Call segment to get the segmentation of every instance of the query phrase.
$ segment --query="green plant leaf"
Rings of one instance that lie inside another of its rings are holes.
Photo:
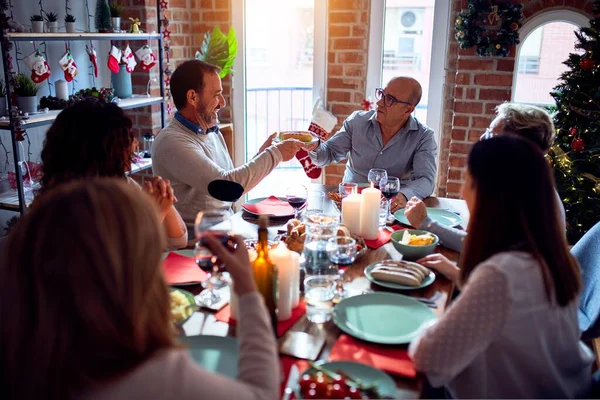
[[[196,59],[215,65],[221,68],[220,77],[223,78],[232,71],[233,64],[237,53],[237,42],[234,29],[231,28],[226,36],[218,27],[214,27],[212,33],[208,32],[204,35],[204,40],[199,51],[196,52]]]

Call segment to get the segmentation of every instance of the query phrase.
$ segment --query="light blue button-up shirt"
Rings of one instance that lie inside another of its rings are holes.
[[[401,187],[400,192],[408,199],[414,196],[422,199],[432,194],[437,170],[436,160],[437,156],[437,147],[433,130],[419,122],[416,118],[410,116],[406,124],[383,147],[383,140],[381,130],[376,118],[376,111],[356,111],[345,120],[342,127],[335,135],[309,154],[313,162],[318,166],[325,166],[348,158],[343,181],[361,183],[368,182],[367,176],[370,169],[375,168],[381,168],[387,170],[389,176],[396,176],[401,178]]]

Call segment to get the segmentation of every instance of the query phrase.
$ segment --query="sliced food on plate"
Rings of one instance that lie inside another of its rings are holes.
[[[429,269],[415,262],[390,260],[387,260],[376,264],[374,268],[370,272],[371,276],[377,280],[396,283],[409,286],[421,286],[431,272]]]

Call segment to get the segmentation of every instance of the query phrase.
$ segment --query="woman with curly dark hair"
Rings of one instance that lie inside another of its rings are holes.
[[[134,147],[137,142],[131,131],[132,122],[117,105],[89,99],[74,104],[60,113],[48,131],[41,155],[43,175],[38,195],[42,196],[56,186],[76,180],[85,180],[97,177],[116,177],[126,179],[126,174],[131,168]],[[181,248],[187,246],[187,229],[179,214],[173,205],[176,201],[169,181],[157,176],[150,181],[145,181],[143,189],[154,198],[161,212],[160,217],[167,236],[167,244],[169,248]],[[130,183],[137,185],[132,179],[127,178]]]

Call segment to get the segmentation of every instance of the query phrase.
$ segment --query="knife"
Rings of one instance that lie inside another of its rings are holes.
[[[288,378],[282,399],[283,400],[290,400],[292,394],[297,384],[299,377],[300,373],[298,368],[294,363],[291,368],[289,373]]]

